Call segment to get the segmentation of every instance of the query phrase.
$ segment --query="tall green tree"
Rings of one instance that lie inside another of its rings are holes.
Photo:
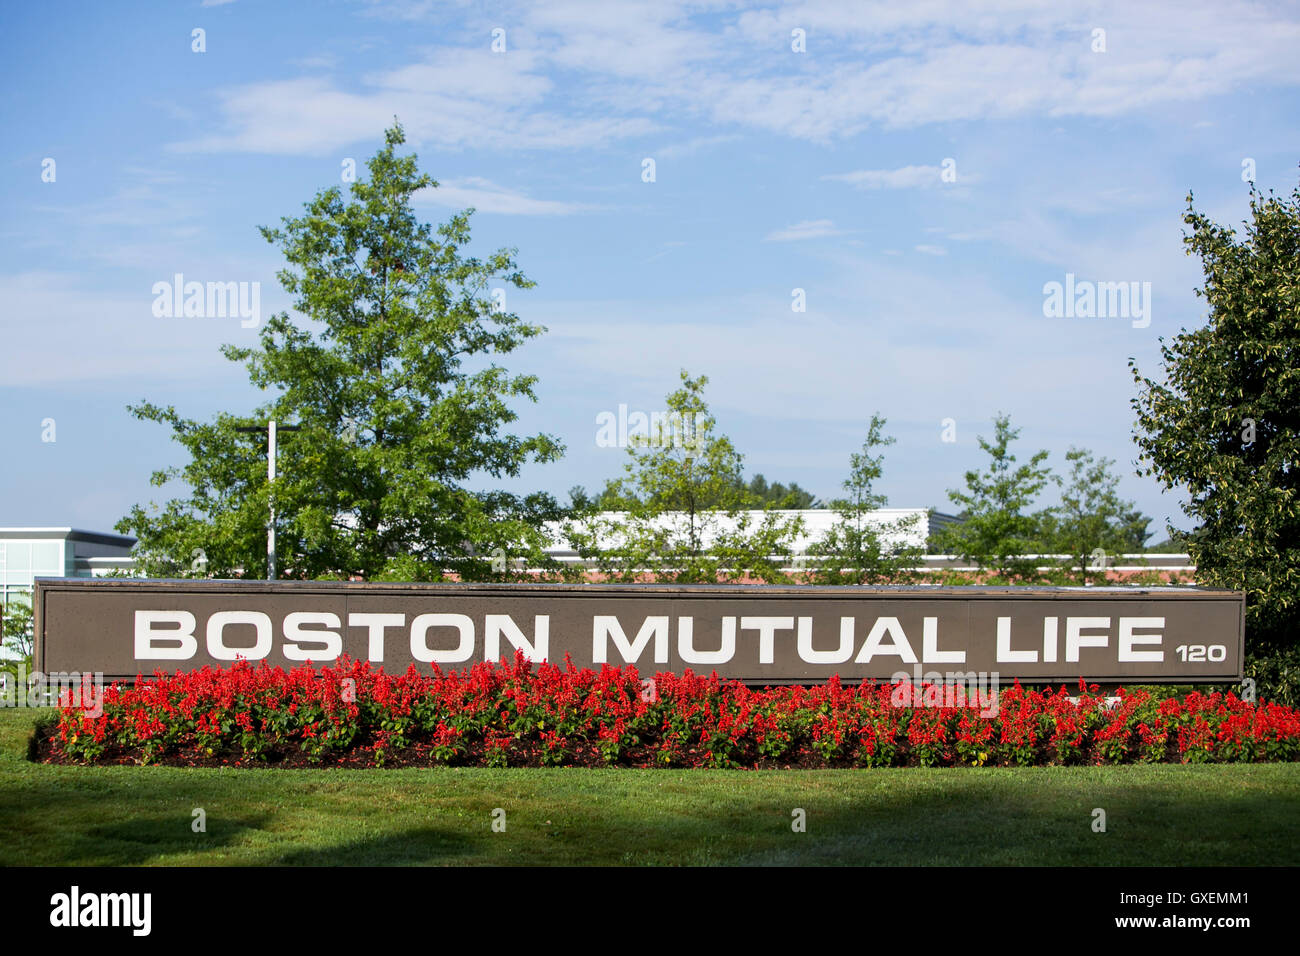
[[[750,493],[765,506],[769,504],[779,508],[792,510],[821,509],[824,505],[814,494],[799,486],[797,482],[792,482],[788,485],[778,481],[769,484],[764,475],[760,473],[754,475],[746,485]]]
[[[739,478],[737,487],[748,492],[756,507],[772,507],[791,510],[820,509],[826,507],[815,495],[792,481],[789,485],[779,482],[769,484],[762,473],[754,475],[747,484]],[[570,490],[570,495],[575,505],[590,505],[608,510],[624,507],[626,502],[618,489],[607,484],[606,488],[593,500],[580,485]]]
[[[1045,514],[1041,536],[1045,547],[1054,553],[1068,555],[1065,574],[1080,586],[1105,579],[1107,566],[1112,566],[1117,555],[1141,550],[1148,519],[1139,513],[1132,502],[1121,499],[1118,491],[1119,477],[1110,470],[1114,460],[1094,456],[1088,449],[1071,448],[1065,456],[1070,470],[1067,476],[1054,476],[1055,483],[1061,488],[1060,503]]]
[[[872,512],[887,506],[887,497],[875,491],[875,484],[883,473],[883,454],[871,454],[875,450],[893,444],[895,439],[882,434],[886,420],[873,414],[861,450],[850,455],[849,474],[842,486],[846,497],[834,499],[829,506],[837,512],[837,518],[824,537],[808,548],[812,563],[811,579],[818,584],[851,585],[886,583],[905,583],[914,579],[914,569],[920,564],[925,548],[908,542],[917,533],[918,517],[882,522],[872,517]]]
[[[1153,518],[1144,514],[1134,506],[1121,517],[1121,524],[1126,530],[1126,538],[1123,543],[1122,549],[1124,553],[1140,553],[1150,549],[1150,539],[1153,533],[1148,529]]]
[[[12,599],[0,606],[0,615],[3,619],[2,627],[3,645],[5,650],[30,664],[34,647],[33,612],[30,603],[21,599]]]
[[[704,399],[705,376],[693,378],[683,369],[680,387],[666,398],[669,411],[694,425],[690,443],[679,442],[662,423],[657,432],[630,438],[624,476],[608,483],[600,499],[602,507],[619,509],[617,513],[596,514],[569,523],[569,538],[575,549],[611,581],[633,581],[647,577],[679,583],[715,583],[753,577],[772,583],[787,580],[783,567],[789,563],[792,542],[802,529],[801,518],[785,519],[771,511],[755,519],[750,511],[764,507],[742,482],[743,458],[727,437],[716,433],[716,423]]]
[[[470,209],[434,228],[416,217],[411,198],[438,183],[419,170],[415,155],[398,155],[405,134],[396,122],[361,177],[342,193],[337,186],[320,190],[299,216],[260,231],[288,262],[278,278],[312,329],[281,312],[263,325],[259,347],[223,346],[225,357],[245,365],[252,384],[272,396],[249,417],[225,413],[206,423],[184,418],[173,409],[145,402],[130,409],[138,418],[165,424],[189,455],[189,464],[153,474],[156,486],[179,478],[189,492],[158,509],[136,506],[116,527],[139,538],[138,554],[147,573],[264,576],[266,520],[272,500],[277,512],[281,573],[287,577],[396,577],[438,579],[448,572],[476,581],[509,577],[501,556],[538,555],[545,543],[541,524],[562,514],[550,495],[473,490],[470,483],[517,477],[527,463],[555,461],[563,449],[549,434],[518,437],[505,430],[517,417],[511,402],[535,399],[535,376],[510,374],[496,362],[545,330],[504,309],[492,290],[533,286],[516,265],[514,250],[502,249],[483,259],[468,256]],[[281,442],[279,476],[272,487],[266,479],[265,438],[236,430],[272,418],[301,427]]]
[[[983,577],[991,583],[1022,584],[1042,582],[1046,576],[1038,570],[1041,561],[1030,556],[1041,551],[1044,513],[1028,510],[1051,478],[1051,470],[1042,464],[1048,457],[1047,450],[1040,450],[1018,467],[1009,445],[1019,437],[1019,430],[1011,428],[1009,416],[999,415],[994,419],[995,433],[992,442],[980,436],[979,445],[989,458],[986,470],[965,472],[966,488],[949,490],[948,497],[959,507],[962,520],[939,530],[934,537],[937,548],[976,563]]]
[[[1196,562],[1198,582],[1245,591],[1247,598],[1247,653],[1267,671],[1277,693],[1300,699],[1300,469],[1300,186],[1287,198],[1261,194],[1251,186],[1250,217],[1241,236],[1196,211],[1190,193],[1184,218],[1186,251],[1201,258],[1205,285],[1197,291],[1209,309],[1205,326],[1183,331],[1161,346],[1163,373],[1160,380],[1142,375],[1133,359],[1128,362],[1135,380],[1139,473],[1154,476],[1165,487],[1188,495],[1183,509],[1194,523],[1189,533],[1178,536]]]

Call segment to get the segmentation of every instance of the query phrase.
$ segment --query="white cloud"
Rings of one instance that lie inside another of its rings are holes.
[[[941,170],[939,166],[921,165],[910,165],[895,169],[865,169],[839,174],[830,174],[822,176],[822,180],[844,182],[858,189],[899,189],[937,186],[941,184]]]
[[[610,76],[654,81],[687,79],[691,72],[726,54],[729,44],[719,30],[710,31],[691,22],[692,13],[705,13],[707,4],[688,4],[650,0],[623,0],[616,4],[601,2],[559,2],[526,5],[520,12],[529,33],[546,43],[550,57],[557,66]]]
[[[33,208],[42,214],[37,226],[28,232],[27,241],[58,249],[62,264],[90,261],[117,267],[159,269],[192,251],[203,234],[205,223],[205,197],[212,195],[207,187],[191,185],[185,176],[166,168],[125,165],[113,179],[119,183],[112,193],[97,197],[88,195],[71,202],[43,202]]]
[[[225,129],[201,138],[172,144],[180,152],[244,152],[321,155],[360,141],[376,139],[397,115],[413,145],[432,143],[451,148],[471,146],[507,149],[591,147],[654,131],[656,124],[639,117],[573,115],[539,108],[553,83],[534,68],[535,59],[525,52],[497,56],[487,51],[442,50],[435,60],[364,77],[355,89],[342,89],[320,76],[270,81],[225,89],[218,94]]]
[[[649,153],[656,159],[675,159],[685,157],[721,144],[737,140],[739,136],[735,134],[698,137],[684,142],[661,147]]]
[[[330,54],[321,54],[313,56],[293,59],[290,62],[294,65],[304,69],[332,69],[338,65],[338,58]]]
[[[773,231],[765,237],[765,241],[797,241],[839,235],[843,232],[836,228],[831,219],[803,221],[780,230]]]
[[[223,131],[185,144],[186,149],[317,154],[376,135],[397,113],[414,139],[456,148],[574,149],[608,144],[688,121],[706,121],[724,130],[744,128],[820,142],[838,141],[872,128],[899,128],[982,119],[1112,117],[1272,84],[1295,86],[1294,50],[1300,43],[1300,23],[1286,8],[1233,0],[1181,4],[1177,14],[1116,0],[1069,7],[1018,0],[975,6],[943,0],[903,5],[855,0],[780,4],[770,9],[737,13],[729,3],[563,1],[508,7],[488,16],[464,4],[458,37],[480,31],[481,43],[436,50],[424,60],[367,77],[350,89],[315,80],[267,80],[218,92]],[[373,14],[441,22],[446,6],[410,3],[374,7]],[[507,24],[509,52],[494,55],[489,48],[490,27]],[[788,32],[796,25],[808,30],[808,53],[790,53]],[[1107,53],[1091,51],[1091,25],[1106,25]]]
[[[363,139],[377,138],[393,115],[379,103],[367,97],[337,89],[324,78],[311,77],[262,83],[227,89],[219,94],[221,111],[226,119],[228,130],[172,145],[178,152],[256,152],[278,154],[320,154]]]
[[[441,181],[436,189],[422,190],[413,197],[415,202],[426,205],[436,205],[457,208],[473,207],[480,212],[516,215],[565,215],[583,211],[591,207],[582,204],[550,200],[533,199],[477,177]]]
[[[680,93],[715,122],[743,125],[819,142],[846,138],[873,127],[902,128],[951,121],[1029,117],[1110,117],[1270,83],[1295,85],[1292,51],[1300,40],[1300,23],[1284,9],[1228,0],[1183,4],[1176,19],[1166,10],[1116,2],[1094,3],[1082,8],[1019,2],[975,6],[958,2],[895,3],[818,2],[740,14],[738,35],[756,46],[738,43],[750,62],[730,61],[705,72]],[[808,30],[808,53],[789,54],[789,28],[798,25]],[[1091,24],[1106,24],[1108,53],[1091,52]],[[758,64],[776,64],[784,56],[786,66],[764,70]]]
[[[191,383],[229,381],[235,367],[219,356],[220,344],[231,342],[255,346],[259,329],[241,329],[239,319],[156,318],[152,313],[153,295],[149,281],[142,281],[138,292],[125,293],[85,287],[74,273],[30,272],[0,276],[0,301],[7,303],[0,315],[0,336],[7,344],[0,352],[0,380],[7,386],[50,386],[83,382],[156,382],[173,378]],[[264,320],[285,304],[264,282],[260,316]],[[214,277],[192,260],[193,269],[177,268],[192,279],[206,280]],[[159,273],[155,278],[169,281],[172,276]]]
[[[444,0],[373,0],[363,0],[368,8],[363,11],[363,15],[390,20],[412,21],[429,18],[447,5]]]
[[[925,254],[935,256],[943,256],[948,254],[946,248],[940,246],[929,244],[919,244],[914,247],[915,251]]]

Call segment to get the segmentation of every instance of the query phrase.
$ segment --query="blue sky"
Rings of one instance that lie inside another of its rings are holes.
[[[135,503],[158,499],[148,473],[183,459],[162,428],[130,418],[124,405],[146,398],[194,417],[249,409],[262,398],[217,347],[256,339],[236,318],[155,318],[152,284],[172,279],[260,283],[262,316],[290,307],[274,276],[282,261],[258,234],[375,152],[395,114],[438,188],[419,207],[432,222],[474,205],[475,252],[511,245],[537,288],[510,294],[508,308],[550,329],[508,359],[509,369],[540,375],[540,404],[521,408],[518,430],[552,432],[568,445],[563,462],[529,469],[514,488],[596,488],[620,472],[625,452],[596,445],[596,418],[602,411],[660,409],[681,368],[710,376],[710,407],[753,471],[833,495],[874,411],[889,419],[883,491],[894,506],[950,506],[945,492],[983,461],[975,440],[1003,410],[1021,430],[1021,454],[1045,447],[1059,470],[1072,444],[1118,460],[1123,492],[1157,520],[1179,522],[1178,497],[1133,474],[1130,355],[1148,372],[1158,371],[1158,338],[1204,322],[1198,261],[1183,254],[1181,216],[1189,190],[1204,213],[1234,225],[1247,214],[1246,161],[1260,187],[1290,194],[1300,174],[1299,10],[1271,3],[966,3],[471,3],[210,1],[190,3],[58,3],[6,6],[0,40],[4,77],[0,245],[0,525],[69,525],[107,530]],[[1045,318],[1043,286],[1069,274],[1082,281],[1151,283],[1149,326],[1121,317]],[[955,419],[957,442],[941,441],[943,419]],[[793,289],[804,289],[807,311],[791,311]],[[655,159],[655,181],[642,181],[644,159]],[[504,30],[505,52],[492,51],[494,29]]]

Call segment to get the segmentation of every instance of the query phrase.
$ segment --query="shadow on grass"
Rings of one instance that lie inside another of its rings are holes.
[[[734,857],[732,863],[755,865],[803,865],[1182,866],[1295,865],[1300,862],[1300,794],[1293,784],[1284,791],[1259,788],[1228,791],[1188,768],[1166,768],[1173,773],[1154,785],[1145,772],[1126,779],[1122,771],[1103,778],[1079,767],[1077,777],[1022,773],[1011,787],[991,775],[1015,772],[997,769],[979,778],[961,777],[971,771],[957,769],[933,771],[926,785],[906,787],[904,792],[854,793],[838,804],[809,806],[805,833],[794,833],[787,822],[778,845]],[[1104,811],[1105,831],[1094,829],[1098,810]]]
[[[240,799],[236,788],[216,778],[189,780],[149,768],[120,767],[96,769],[10,763],[0,769],[0,865],[143,865],[188,854],[223,853],[249,841],[273,822],[273,814]],[[195,832],[196,809],[203,808],[205,832]]]
[[[136,815],[124,820],[100,823],[82,830],[72,855],[76,855],[84,840],[86,862],[93,861],[95,865],[137,865],[155,863],[164,858],[187,853],[217,854],[246,842],[265,829],[269,819],[265,816],[247,815],[228,817],[217,815],[206,820],[206,831],[196,832],[192,829],[193,817],[182,810],[171,814]]]
[[[473,834],[423,825],[408,826],[379,814],[380,828],[364,835],[346,809],[331,803],[332,794],[323,794],[319,804],[304,796],[321,784],[347,794],[348,786],[316,776],[317,771],[199,771],[130,767],[93,768],[37,766],[0,781],[0,865],[132,866],[170,863],[331,866],[362,865],[436,865],[454,858],[472,858],[482,849]],[[379,779],[362,775],[356,782],[372,786]],[[202,808],[203,832],[192,829]],[[285,788],[291,780],[302,787]],[[376,806],[385,796],[375,793]]]
[[[124,819],[102,822],[102,809],[89,802],[65,801],[17,815],[11,808],[0,804],[0,817],[5,818],[8,837],[3,853],[4,866],[38,865],[113,866],[146,865],[189,853],[219,855],[248,840],[267,825],[266,816],[246,815],[209,820],[206,832],[193,832],[191,814],[179,809],[175,812],[135,813]]]
[[[438,865],[455,860],[460,861],[472,853],[481,843],[462,834],[430,827],[421,827],[372,837],[359,838],[325,846],[299,848],[282,854],[267,856],[263,862],[273,865],[310,866]]]

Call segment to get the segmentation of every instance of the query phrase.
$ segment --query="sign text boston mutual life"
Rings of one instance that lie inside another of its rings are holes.
[[[346,655],[399,673],[409,667],[455,669],[524,652],[529,659],[588,666],[635,664],[642,673],[691,670],[757,683],[810,682],[830,678],[887,680],[903,671],[998,673],[1004,681],[1199,682],[1235,680],[1242,676],[1244,595],[1240,592],[1189,588],[1009,588],[597,585],[465,585],[323,582],[58,580],[36,582],[36,667],[46,672],[98,672],[113,678],[226,665],[240,658],[275,665],[326,664]]]

